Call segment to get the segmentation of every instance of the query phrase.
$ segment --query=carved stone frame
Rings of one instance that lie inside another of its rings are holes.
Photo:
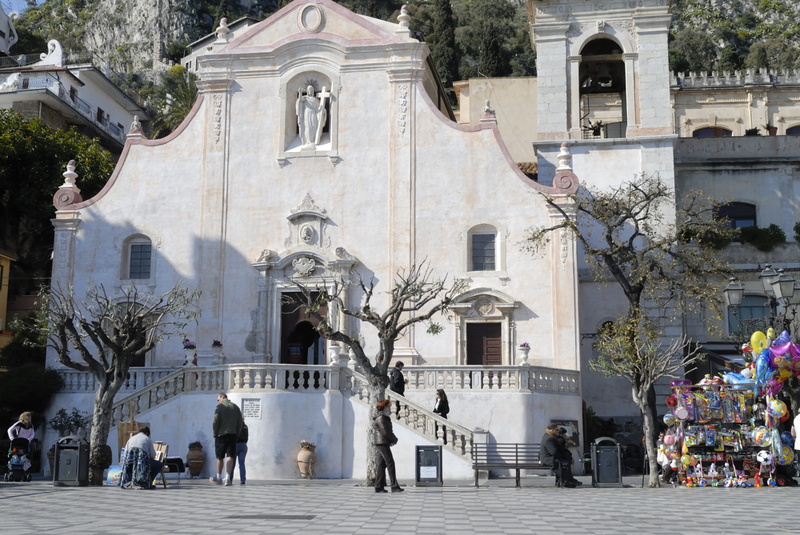
[[[451,309],[454,315],[450,321],[456,326],[457,338],[455,364],[460,365],[467,365],[467,323],[501,323],[501,338],[502,350],[501,361],[503,365],[513,365],[515,356],[513,349],[513,331],[514,327],[513,310],[519,307],[519,303],[501,292],[490,288],[478,288],[467,292],[458,297]]]

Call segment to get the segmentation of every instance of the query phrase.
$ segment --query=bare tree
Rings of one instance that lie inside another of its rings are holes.
[[[658,329],[648,328],[647,333],[637,333],[637,326],[641,326],[647,310],[661,311],[660,317],[669,317],[675,311],[690,311],[702,308],[709,314],[721,317],[723,303],[719,289],[720,281],[731,272],[731,268],[721,255],[719,249],[728,243],[736,233],[717,214],[720,205],[701,192],[686,192],[677,203],[674,192],[658,175],[642,175],[607,191],[589,187],[569,196],[569,203],[543,195],[545,202],[562,216],[557,225],[530,229],[525,247],[534,253],[549,241],[551,232],[562,229],[571,233],[579,243],[598,280],[612,278],[619,286],[627,301],[627,310],[616,323],[615,337],[628,336],[627,351],[618,354],[617,359],[630,359],[630,363],[618,363],[619,374],[632,382],[634,400],[642,412],[643,422],[654,421],[655,401],[654,383],[665,374],[663,366],[648,370],[638,364],[641,351],[638,347],[645,339],[649,345]],[[654,435],[646,429],[647,451],[654,451]],[[639,393],[643,384],[647,385],[648,394],[640,406]],[[650,486],[659,486],[656,471],[651,469]],[[655,463],[654,454],[649,461]]]
[[[304,295],[306,311],[319,321],[317,332],[326,339],[343,343],[350,347],[368,383],[369,398],[373,402],[384,398],[388,379],[388,371],[393,355],[396,342],[414,324],[427,323],[427,333],[438,334],[443,328],[431,319],[437,314],[446,312],[464,288],[464,282],[458,280],[448,283],[446,278],[435,278],[429,266],[424,261],[421,265],[398,271],[389,296],[388,308],[382,312],[375,310],[372,305],[375,288],[374,279],[365,281],[359,277],[354,283],[360,291],[357,304],[352,305],[346,301],[345,290],[353,281],[337,281],[331,288],[321,287],[311,288],[296,280],[294,282]],[[339,312],[373,326],[377,331],[379,345],[374,360],[366,355],[359,332],[349,332],[328,316]],[[372,443],[372,428],[368,425],[367,456],[367,484],[372,484],[375,477],[375,449]]]
[[[40,301],[43,311],[40,329],[47,335],[47,346],[57,351],[59,363],[75,370],[92,373],[98,384],[95,395],[90,442],[89,479],[91,485],[102,485],[103,470],[111,463],[111,451],[107,444],[112,418],[112,406],[116,395],[127,379],[129,369],[134,360],[142,357],[156,345],[163,337],[180,332],[189,322],[199,316],[195,307],[200,291],[190,291],[179,282],[166,293],[159,295],[140,293],[135,287],[123,288],[117,295],[109,295],[102,285],[88,288],[84,301],[76,301],[72,287],[64,290],[57,286],[41,290]]]
[[[700,352],[700,347],[683,335],[674,338],[670,343],[665,345],[662,334],[653,321],[634,315],[624,317],[610,325],[606,326],[599,332],[595,347],[599,356],[590,362],[590,367],[608,377],[613,376],[624,377],[630,381],[633,400],[641,412],[643,419],[643,429],[645,437],[652,437],[655,433],[655,421],[650,406],[649,394],[657,380],[666,377],[676,378],[679,372],[685,373],[689,367],[706,356]],[[645,440],[649,470],[648,487],[659,487],[657,456],[656,446],[652,440]]]

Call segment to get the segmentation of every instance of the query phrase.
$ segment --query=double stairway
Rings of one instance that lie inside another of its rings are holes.
[[[112,426],[131,420],[180,396],[190,393],[247,392],[319,392],[337,390],[354,401],[366,405],[375,404],[369,397],[368,381],[362,373],[345,366],[303,366],[283,364],[231,364],[205,367],[186,366],[178,369],[143,369],[132,371],[122,393],[130,392],[112,405]],[[454,422],[441,417],[430,410],[404,397],[387,390],[384,395],[390,399],[393,421],[423,438],[448,450],[467,461],[471,461],[473,431]],[[77,375],[73,372],[67,372],[65,378],[68,388],[73,390],[94,391],[96,387],[90,377]]]

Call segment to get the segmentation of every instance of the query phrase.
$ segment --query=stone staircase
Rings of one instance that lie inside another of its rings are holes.
[[[152,370],[150,377],[139,378],[135,390],[114,403],[112,407],[112,425],[116,426],[121,422],[129,421],[186,393],[249,392],[283,392],[287,391],[320,392],[337,389],[352,400],[367,405],[374,403],[369,398],[368,382],[364,375],[348,367],[336,366],[304,366],[281,364],[232,364],[219,366],[199,367],[189,366],[160,373]],[[396,423],[429,441],[442,446],[467,462],[471,462],[471,449],[474,437],[473,431],[435,414],[430,410],[404,397],[387,390],[385,396],[392,401],[391,408]]]

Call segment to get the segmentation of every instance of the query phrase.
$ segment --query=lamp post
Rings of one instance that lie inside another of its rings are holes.
[[[791,325],[797,307],[800,302],[800,289],[797,285],[797,281],[782,269],[774,270],[770,264],[766,264],[764,268],[759,275],[760,280],[767,298],[767,305],[770,311],[768,327],[774,327],[777,319],[781,319],[782,330],[789,330],[791,335]],[[742,303],[744,296],[744,287],[732,276],[723,291],[726,303],[732,310],[734,315],[736,315]],[[778,309],[780,305],[784,311],[779,316]],[[791,316],[787,315],[791,309]]]

